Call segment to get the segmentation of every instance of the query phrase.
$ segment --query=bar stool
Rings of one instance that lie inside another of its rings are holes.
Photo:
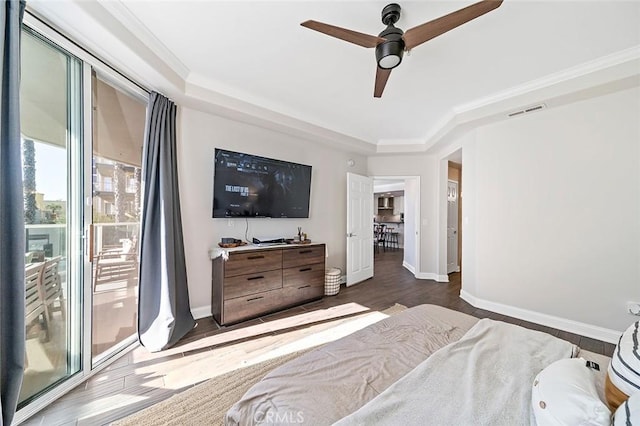
[[[385,230],[385,224],[375,224],[374,227],[374,249],[376,253],[379,252],[379,246],[382,245],[384,251],[386,251],[387,243],[387,233]]]
[[[395,229],[389,229],[387,233],[386,243],[387,243],[388,248],[399,249],[398,232],[395,231]]]

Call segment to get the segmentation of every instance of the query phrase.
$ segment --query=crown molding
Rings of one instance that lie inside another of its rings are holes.
[[[73,1],[66,2],[63,9],[58,2],[46,1],[34,1],[28,3],[27,10],[47,27],[51,28],[76,46],[94,56],[102,62],[146,86],[172,96],[184,91],[184,79],[167,64],[166,60],[147,47],[141,39],[104,7],[105,2]],[[99,41],[85,34],[96,34],[97,27],[102,35]]]
[[[334,128],[328,123],[319,122],[310,117],[305,117],[295,110],[276,101],[262,97],[258,97],[248,92],[224,84],[218,81],[210,79],[198,74],[192,73],[186,81],[186,95],[193,98],[205,99],[222,107],[252,115],[259,119],[270,120],[284,128],[279,130],[287,133],[286,126],[291,126],[295,129],[308,131],[310,135],[329,139],[334,142],[340,142],[348,149],[363,153],[375,153],[375,145],[368,140],[349,135],[345,132]]]
[[[453,114],[459,115],[507,100],[513,98],[549,87],[554,86],[613,67],[640,60],[640,46],[635,46],[570,68],[569,68],[500,92],[453,108]],[[636,70],[640,73],[640,67]]]
[[[490,123],[508,119],[507,112],[534,103],[547,102],[551,107],[583,99],[590,96],[598,96],[625,87],[634,86],[630,78],[634,76],[640,76],[640,46],[635,46],[561,71],[468,103],[454,107],[421,139],[389,139],[377,141],[377,154],[424,152],[433,152],[440,149],[454,138],[474,127]],[[624,85],[608,84],[625,81]]]
[[[142,23],[121,0],[100,1],[103,8],[124,25],[143,43],[160,58],[177,74],[184,80],[186,80],[190,72],[187,66]]]
[[[357,138],[333,131],[324,126],[314,124],[302,119],[299,119],[283,113],[229,96],[205,87],[197,86],[187,82],[185,94],[179,98],[181,104],[191,108],[241,122],[280,132],[326,145],[344,151],[367,155],[375,154],[375,145]]]
[[[640,45],[544,77],[504,91],[452,109],[425,139],[425,152],[434,153],[441,149],[457,137],[476,127],[509,119],[508,113],[528,105],[545,103],[548,109],[595,97],[632,87],[640,86]]]
[[[393,146],[396,145],[407,145],[420,144],[424,144],[424,140],[423,139],[413,138],[414,139],[408,138],[410,139],[382,139],[378,140],[377,144],[378,146],[389,145]]]

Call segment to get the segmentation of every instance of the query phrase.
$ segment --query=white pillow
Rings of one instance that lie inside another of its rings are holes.
[[[640,392],[637,392],[632,395],[622,404],[618,408],[615,413],[614,418],[613,426],[619,426],[640,425]]]
[[[570,358],[557,361],[548,366],[538,374],[534,380],[532,388],[532,408],[538,426],[564,426],[611,425],[611,412],[598,396],[595,383],[596,372],[586,365],[586,361],[582,358]]]
[[[640,391],[640,355],[638,349],[637,343],[640,338],[640,321],[637,321],[627,328],[627,329],[622,335],[617,345],[608,368],[609,377],[613,385],[620,391],[629,396]]]

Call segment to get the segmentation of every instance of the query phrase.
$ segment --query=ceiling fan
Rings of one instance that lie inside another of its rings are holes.
[[[368,48],[375,48],[377,67],[374,91],[374,97],[381,97],[391,71],[401,63],[404,50],[408,51],[419,45],[497,8],[501,5],[502,0],[484,0],[410,29],[405,32],[393,25],[400,19],[401,6],[393,2],[382,9],[382,23],[388,26],[378,36],[374,36],[311,20],[300,23],[304,27]]]

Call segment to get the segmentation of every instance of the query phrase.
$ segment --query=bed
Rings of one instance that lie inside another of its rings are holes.
[[[593,370],[593,380],[599,399],[603,401],[604,373],[609,362],[608,357],[582,350],[568,342],[543,333],[501,322],[478,318],[434,305],[421,305],[406,310],[305,354],[272,371],[250,389],[225,415],[226,425],[269,424],[351,425],[374,424],[459,424],[523,425],[536,424],[531,407],[532,384],[542,370],[558,360],[580,358],[598,363],[600,371]]]

